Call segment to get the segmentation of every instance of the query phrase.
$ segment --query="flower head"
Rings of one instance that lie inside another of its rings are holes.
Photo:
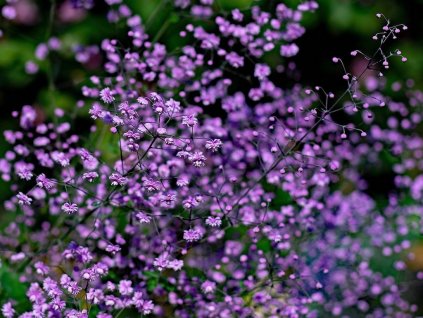
[[[78,210],[78,206],[76,205],[78,204],[72,203],[67,202],[62,205],[62,211],[63,211],[69,214],[73,214],[77,212]]]
[[[27,205],[27,206],[31,205],[32,199],[28,196],[24,194],[21,192],[19,192],[17,196],[16,196],[18,200],[18,203],[21,205]]]
[[[185,230],[183,236],[184,240],[185,240],[188,242],[192,242],[199,241],[202,237],[202,236],[201,232],[195,229],[188,229],[190,230]]]
[[[106,87],[100,91],[100,97],[103,102],[107,104],[108,104],[112,103],[115,99],[111,90],[109,89],[111,88]]]

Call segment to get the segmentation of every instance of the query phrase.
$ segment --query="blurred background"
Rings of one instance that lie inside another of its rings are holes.
[[[76,117],[78,127],[89,127],[90,120],[85,111],[75,106],[81,97],[81,87],[87,83],[90,75],[102,73],[102,57],[100,51],[93,44],[99,45],[103,38],[125,38],[126,29],[124,25],[111,25],[106,21],[107,7],[102,0],[94,0],[95,6],[89,11],[72,9],[72,1],[46,0],[16,0],[17,17],[12,21],[1,18],[0,27],[2,34],[0,41],[0,104],[1,110],[0,123],[2,131],[15,128],[15,122],[11,118],[11,112],[27,104],[37,106],[45,117],[53,117],[55,107],[59,107]],[[304,24],[307,31],[297,43],[301,52],[291,61],[296,64],[295,79],[307,86],[321,85],[334,92],[343,89],[339,69],[331,61],[333,56],[343,57],[349,67],[353,62],[350,52],[355,49],[366,49],[371,53],[378,46],[370,37],[380,29],[381,21],[374,16],[381,11],[394,23],[404,23],[410,28],[400,37],[398,46],[408,59],[407,63],[395,62],[389,71],[388,82],[414,80],[416,88],[423,89],[423,0],[318,0],[320,7],[314,14],[305,14]],[[181,40],[175,29],[186,21],[168,5],[166,0],[124,0],[126,4],[141,16],[152,39],[165,43],[170,50],[181,45]],[[390,170],[393,163],[387,160],[385,169],[371,172],[366,170],[370,195],[383,201],[393,185]],[[236,7],[241,9],[265,1],[243,0],[216,0],[222,10],[229,10]],[[60,39],[60,46],[46,58],[36,58],[35,52],[42,56],[40,45],[53,37]],[[9,285],[8,289],[19,293],[18,283],[0,270],[0,285]],[[0,181],[0,202],[6,200],[11,194],[8,184]],[[414,269],[423,269],[423,244],[418,255]],[[0,211],[0,232],[4,227],[5,221],[11,217]],[[0,156],[4,154],[9,146],[0,137]],[[417,297],[423,293],[417,285],[409,297]],[[284,0],[288,5],[297,6],[300,0]],[[294,82],[288,79],[281,86],[290,86]],[[0,286],[0,303],[3,292]],[[5,1],[0,0],[0,6],[4,5]]]

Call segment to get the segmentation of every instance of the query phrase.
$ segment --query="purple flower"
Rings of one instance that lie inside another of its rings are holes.
[[[169,264],[168,255],[169,254],[165,253],[154,259],[153,265],[160,271],[161,271],[168,267]]]
[[[297,55],[297,54],[299,51],[299,50],[298,46],[294,43],[291,44],[283,45],[282,45],[280,49],[280,55],[286,57],[291,57]]]
[[[82,177],[89,182],[93,182],[94,180],[95,179],[99,177],[97,176],[99,176],[97,172],[86,172],[88,173],[84,173]]]
[[[206,220],[206,224],[212,227],[220,227],[222,223],[221,219],[219,217],[215,217],[209,216]]]
[[[44,279],[43,284],[43,289],[47,294],[49,297],[54,298],[59,297],[63,294],[61,290],[59,288],[57,283],[49,277],[48,277]]]
[[[187,115],[182,117],[182,124],[186,125],[187,126],[192,128],[198,124],[198,121],[195,115]]]
[[[117,173],[113,173],[109,178],[110,182],[111,180],[111,185],[116,186],[122,186],[126,185],[127,181],[127,178]]]
[[[120,246],[116,245],[109,244],[107,245],[105,250],[108,252],[113,254],[113,255],[117,253],[121,250]]]
[[[132,301],[136,308],[140,311],[145,315],[146,315],[150,314],[153,310],[154,309],[154,305],[152,301],[151,300],[147,300],[143,298],[143,294],[140,292],[135,292],[133,297],[132,300]]]
[[[34,264],[34,268],[35,268],[37,273],[41,275],[46,276],[49,272],[49,268],[48,266],[41,262],[37,262]]]
[[[134,119],[137,113],[136,114],[136,109],[134,105],[130,105],[127,101],[125,101],[118,106],[118,109],[123,116],[125,116],[130,119]]]
[[[67,290],[67,292],[74,296],[75,296],[83,289],[78,286],[76,281],[72,281],[72,280],[68,275],[64,274],[63,274],[60,279],[60,284],[63,288]]]
[[[71,0],[72,6],[76,9],[85,9],[89,10],[89,9],[93,8],[94,4],[94,0]]]
[[[132,283],[132,281],[125,280],[121,280],[119,283],[118,289],[120,294],[124,296],[131,295],[133,292],[133,288],[131,287]]]
[[[180,112],[181,108],[180,106],[180,102],[173,100],[175,99],[170,99],[164,104],[166,105],[168,114],[172,115],[173,114]]]
[[[26,105],[24,106],[23,106],[20,119],[20,125],[23,129],[27,130],[33,127],[34,124],[37,117],[37,114],[35,110],[32,106]]]
[[[52,159],[57,163],[61,165],[62,167],[66,167],[69,166],[70,162],[70,161],[67,155],[64,153],[60,151],[54,151],[51,155]]]
[[[188,160],[192,163],[193,166],[199,168],[205,166],[206,157],[204,156],[202,152],[201,152],[198,151],[193,153],[188,156]]]
[[[143,181],[143,185],[147,190],[151,192],[154,191],[159,191],[161,188],[161,183],[152,179],[151,179],[148,178]]]
[[[14,317],[15,313],[15,311],[13,307],[11,302],[6,302],[8,303],[3,304],[1,311],[4,317],[6,318],[10,318]]]
[[[244,66],[244,58],[240,56],[236,53],[235,52],[231,52],[225,56],[226,61],[228,61],[230,65],[234,67],[235,68],[239,68],[243,66]]]
[[[49,190],[53,189],[54,185],[54,181],[50,179],[49,179],[44,175],[46,174],[41,174],[36,178],[37,184],[37,186],[41,188],[46,188],[44,189]]]
[[[220,139],[214,139],[212,140],[208,140],[205,145],[205,148],[212,151],[212,152],[216,152],[217,151],[221,148],[223,143],[222,142]]]
[[[137,212],[135,215],[136,219],[142,224],[149,224],[151,221],[151,217],[142,212]]]
[[[187,230],[184,230],[183,238],[188,242],[192,242],[199,241],[202,237],[202,236],[201,232],[195,229],[191,229]]]
[[[256,77],[261,80],[262,80],[268,77],[271,73],[270,67],[268,65],[264,64],[257,64],[255,65],[254,76]]]
[[[17,14],[15,7],[7,5],[2,8],[2,15],[5,19],[10,20],[14,20],[16,18]]]
[[[94,103],[89,111],[89,115],[90,114],[92,119],[103,118],[105,114],[103,109],[99,104],[95,103]]]
[[[32,199],[26,195],[21,192],[19,192],[16,196],[20,205],[24,205],[28,206],[31,205]]]
[[[143,302],[139,307],[144,315],[148,315],[149,314],[153,311],[154,307],[154,305],[152,301],[151,300],[147,300]]]
[[[108,104],[112,103],[115,99],[110,89],[111,88],[105,88],[100,91],[100,97],[103,102],[107,104]]]
[[[73,203],[72,203],[67,202],[62,205],[61,209],[68,214],[73,214],[77,212],[78,212],[78,208],[77,204]]]
[[[201,291],[202,289],[203,293],[213,293],[216,289],[216,283],[211,281],[206,280],[208,281],[203,282],[201,286]]]
[[[178,271],[182,269],[184,262],[181,260],[174,260],[170,261],[167,265],[167,267],[174,270],[174,271]]]

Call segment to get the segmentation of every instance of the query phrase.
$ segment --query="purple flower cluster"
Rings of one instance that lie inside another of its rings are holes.
[[[314,1],[306,1],[293,10],[280,2],[269,12],[258,6],[242,11],[235,9],[228,14],[219,13],[211,0],[203,0],[194,5],[189,1],[174,0],[175,11],[193,17],[178,34],[188,43],[174,52],[169,52],[164,44],[149,39],[141,18],[120,0],[108,0],[110,23],[126,22],[132,46],[123,48],[119,39],[104,39],[100,45],[106,59],[102,76],[91,76],[89,85],[82,87],[83,101],[79,102],[94,122],[87,142],[70,117],[58,108],[56,121],[44,122],[38,108],[27,106],[12,115],[19,119],[20,129],[3,133],[11,148],[0,161],[1,176],[16,194],[4,204],[7,211],[16,215],[0,238],[6,264],[19,264],[21,282],[26,284],[31,309],[18,317],[112,317],[150,314],[157,317],[372,317],[412,317],[418,308],[403,297],[402,288],[393,276],[370,266],[375,259],[385,256],[394,271],[404,271],[413,258],[411,236],[423,230],[423,176],[414,177],[410,172],[422,168],[423,140],[412,131],[421,121],[422,92],[412,90],[412,82],[406,83],[407,103],[396,101],[382,93],[388,89],[380,69],[388,69],[391,58],[407,61],[399,50],[386,53],[388,43],[407,27],[392,24],[380,14],[385,26],[374,37],[378,44],[374,55],[354,50],[350,55],[360,57],[358,71],[349,71],[340,57],[333,58],[333,62],[341,66],[340,80],[346,84],[345,92],[333,93],[321,87],[306,88],[298,83],[292,87],[279,87],[278,74],[288,69],[287,58],[297,54],[300,48],[293,42],[306,31],[300,24],[303,14],[318,8]],[[366,192],[368,184],[360,172],[365,166],[379,167],[385,154],[397,158],[394,168],[396,191],[388,195],[386,206],[380,208]],[[15,317],[14,300],[3,303],[2,312],[5,317]],[[270,52],[279,53],[280,66],[272,66],[265,56]],[[92,7],[93,1],[71,1],[78,10]],[[381,123],[375,119],[383,112],[389,120]],[[395,82],[392,89],[399,91],[401,84]]]

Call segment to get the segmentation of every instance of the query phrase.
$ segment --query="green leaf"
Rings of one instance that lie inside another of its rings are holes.
[[[13,298],[17,303],[16,307],[19,311],[29,309],[29,301],[26,296],[26,291],[27,287],[26,284],[19,281],[19,277],[17,274],[10,270],[8,266],[4,264],[0,264],[0,298],[6,301]]]

